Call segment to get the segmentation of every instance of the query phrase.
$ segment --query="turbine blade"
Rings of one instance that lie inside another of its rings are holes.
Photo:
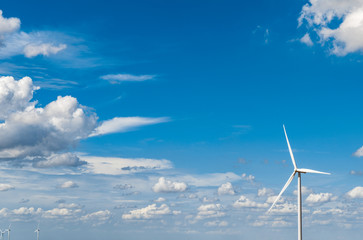
[[[300,168],[302,169],[297,169],[297,171],[302,172],[309,173],[324,174],[329,175],[332,173],[323,172],[310,169]]]
[[[292,161],[293,165],[294,165],[294,169],[297,169],[296,163],[294,158],[293,154],[288,138],[284,124],[283,127],[287,143],[289,151]]]
[[[296,172],[294,171],[286,183],[277,197],[270,208],[267,212],[268,213],[269,213],[271,209],[272,209],[283,193],[289,185],[293,179]]]

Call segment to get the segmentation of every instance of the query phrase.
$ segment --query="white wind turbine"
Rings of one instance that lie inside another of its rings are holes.
[[[40,228],[39,230],[39,225],[38,223],[37,229],[33,232],[36,232],[37,236],[37,240],[39,240],[39,236]]]
[[[3,239],[3,237],[6,231],[2,231],[0,228],[0,239]]]
[[[11,227],[11,223],[8,228],[9,229],[6,229],[4,230],[8,232],[8,240],[10,240],[10,235]]]
[[[283,127],[288,147],[292,162],[294,166],[294,170],[292,174],[286,183],[277,197],[268,211],[269,213],[283,193],[292,181],[296,173],[298,173],[298,240],[302,240],[302,212],[301,181],[301,173],[309,173],[326,174],[330,175],[330,173],[322,172],[314,170],[301,168],[297,168],[297,167],[293,154],[287,135],[284,124]]]

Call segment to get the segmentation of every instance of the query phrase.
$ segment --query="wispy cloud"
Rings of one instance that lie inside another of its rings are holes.
[[[155,75],[141,75],[123,74],[107,74],[109,75],[104,75],[100,77],[101,79],[106,80],[113,84],[115,84],[128,81],[135,82],[139,82],[153,79],[157,76]]]
[[[161,159],[163,160],[140,158],[134,158],[136,159],[128,158],[105,157],[85,156],[80,156],[80,160],[87,162],[86,166],[87,170],[86,171],[91,173],[98,174],[116,175],[133,173],[149,171],[153,170],[153,171],[157,170],[172,169],[172,164],[169,160]]]
[[[135,117],[115,117],[115,118],[103,122],[100,126],[96,128],[92,134],[90,134],[90,137],[120,132],[125,132],[133,130],[138,127],[162,123],[170,121],[170,118],[166,117],[155,118]]]
[[[60,45],[56,46],[52,44],[47,43],[44,43],[40,44],[32,44],[26,45],[24,49],[24,53],[26,57],[31,58],[40,55],[47,56],[58,53],[58,52],[63,50],[66,49],[67,45],[63,44],[58,44]]]

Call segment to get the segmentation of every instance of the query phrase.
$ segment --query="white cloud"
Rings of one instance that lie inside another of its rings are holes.
[[[55,208],[44,212],[43,217],[48,218],[54,218],[59,216],[63,217],[65,216],[69,216],[73,214],[72,210],[65,208]]]
[[[306,44],[308,46],[312,46],[313,44],[313,43],[310,37],[309,33],[306,33],[300,40],[300,42]]]
[[[39,160],[41,161],[34,162],[33,166],[39,168],[46,168],[63,166],[68,167],[75,167],[80,166],[86,164],[86,162],[85,161],[81,161],[78,156],[72,153],[64,153],[62,154],[54,154],[44,159]]]
[[[285,214],[292,213],[296,213],[297,211],[297,206],[293,204],[289,203],[285,203],[281,204],[278,204],[273,207],[270,212],[272,213]]]
[[[238,208],[246,207],[249,208],[267,208],[269,205],[266,203],[258,203],[251,200],[246,197],[247,196],[241,195],[240,198],[233,203],[233,207]]]
[[[83,161],[87,162],[86,171],[96,174],[101,174],[114,175],[127,174],[154,170],[161,170],[168,169],[172,168],[172,163],[168,160],[162,159],[162,160],[139,158],[132,159],[128,158],[102,157],[90,156],[80,156],[79,158]]]
[[[329,202],[333,200],[334,200],[333,194],[331,193],[320,193],[316,194],[312,193],[306,198],[306,202],[313,204],[316,203],[324,203]]]
[[[6,191],[14,189],[15,187],[9,184],[0,184],[0,191]]]
[[[7,76],[5,77],[0,77],[0,119],[4,120],[11,114],[19,111],[23,111],[27,108],[35,107],[36,102],[29,102],[33,97],[33,92],[40,88],[35,86],[34,86],[32,81],[30,77],[25,77],[17,81],[11,76]]]
[[[317,33],[320,39],[320,43],[323,45],[327,43],[331,43],[331,53],[341,56],[354,52],[361,51],[363,50],[363,0],[349,0],[345,1],[337,0],[310,0],[310,2],[303,7],[301,13],[299,20],[299,25],[302,25],[305,21],[311,29]],[[333,28],[329,25],[333,22],[337,19],[342,21],[338,22],[338,26]]]
[[[72,181],[67,181],[60,185],[60,188],[77,188],[78,186],[78,184]]]
[[[4,34],[6,34],[11,33],[17,31],[20,27],[20,23],[21,25],[20,19],[12,17],[13,18],[4,18],[2,14],[3,14],[2,10],[0,10],[0,36]]]
[[[187,188],[187,184],[183,182],[173,182],[169,180],[167,180],[163,177],[160,177],[158,181],[152,188],[154,192],[162,192],[166,193],[179,192],[184,192]]]
[[[162,202],[166,201],[166,199],[162,197],[157,198],[159,199],[154,200],[154,202]]]
[[[133,130],[138,127],[155,124],[162,123],[170,121],[170,119],[166,117],[156,118],[134,117],[116,117],[112,119],[105,121],[93,131],[90,135],[90,137],[120,132],[125,132]]]
[[[60,44],[57,46],[47,43],[43,43],[41,44],[30,44],[25,46],[24,50],[24,54],[27,58],[31,58],[39,55],[48,56],[53,54],[57,54],[58,52],[63,50],[66,49],[67,46],[64,44]]]
[[[266,201],[266,203],[272,204],[276,199],[277,197],[277,195],[273,195],[275,196],[269,196]],[[280,197],[278,201],[277,202],[277,203],[281,203],[284,202],[284,198],[282,197]]]
[[[274,194],[273,190],[271,189],[265,188],[261,188],[263,189],[258,189],[258,195],[259,197],[264,196],[270,196]]]
[[[152,204],[144,208],[133,210],[132,210],[127,214],[123,214],[122,217],[124,220],[141,219],[149,219],[154,218],[158,216],[163,215],[170,214],[171,212],[169,208],[166,204],[163,204],[159,207],[156,206],[156,204]]]
[[[28,207],[20,207],[20,208],[12,210],[12,213],[16,215],[36,215],[44,213],[42,212],[44,211],[40,208],[35,209],[34,207],[26,208]]]
[[[5,122],[0,124],[0,158],[21,158],[27,156],[48,156],[52,153],[66,149],[78,142],[79,139],[86,138],[92,131],[95,127],[97,119],[96,115],[88,111],[85,107],[80,105],[76,99],[70,96],[63,97],[59,96],[56,101],[51,102],[43,108],[36,108],[32,102],[25,103],[30,100],[35,89],[30,78],[26,78],[16,81],[11,77],[0,77],[0,109],[4,108],[1,114]],[[6,107],[7,106],[13,106],[14,112]],[[8,96],[4,91],[14,92]]]
[[[210,218],[216,218],[225,216],[225,212],[222,211],[222,205],[220,204],[208,204],[204,205],[201,205],[198,209],[198,213],[195,219],[198,220],[200,220]]]
[[[35,32],[27,33],[18,31],[20,27],[20,19],[16,18],[4,18],[2,15],[3,12],[0,10],[0,52],[0,58],[7,58],[23,54],[27,57],[34,57],[40,55],[48,56],[52,54],[55,54],[62,50],[66,48],[66,44],[58,43],[58,37],[56,33],[46,32]]]
[[[218,189],[218,195],[234,195],[235,193],[234,189],[231,183],[229,182],[226,183],[221,185]]]
[[[357,150],[357,151],[353,153],[353,156],[358,157],[362,157],[363,155],[363,146],[361,147]]]
[[[247,175],[246,173],[243,173],[241,176],[243,180],[253,182],[255,180],[255,176],[251,175]]]
[[[154,76],[156,75],[140,75],[122,74],[109,74],[107,75],[101,76],[100,78],[104,80],[107,80],[113,84],[120,83],[126,81],[134,81],[132,82],[138,81],[136,82],[150,80],[156,77]]]
[[[99,221],[103,222],[109,220],[111,216],[111,212],[108,210],[102,210],[100,211],[94,212],[83,216],[82,215],[81,220],[86,221],[92,220]]]
[[[358,186],[354,188],[347,193],[347,195],[351,198],[363,198],[363,187],[359,186]]]
[[[345,212],[341,209],[337,208],[332,208],[334,209],[323,210],[319,209],[314,211],[313,214],[314,215],[323,215],[330,214],[334,215],[338,214],[342,214]]]

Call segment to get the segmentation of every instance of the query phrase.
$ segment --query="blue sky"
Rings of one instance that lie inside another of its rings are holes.
[[[363,3],[359,1],[318,0],[314,1],[108,1],[59,1],[9,1],[1,4],[0,29],[0,229],[6,229],[11,222],[13,239],[35,238],[34,228],[40,224],[40,239],[191,239],[290,239],[297,234],[295,180],[270,214],[265,214],[293,170],[282,127],[285,124],[298,166],[333,173],[329,176],[308,174],[303,176],[304,235],[310,239],[358,239],[362,235],[363,167],[363,146],[361,75],[363,40]]]

